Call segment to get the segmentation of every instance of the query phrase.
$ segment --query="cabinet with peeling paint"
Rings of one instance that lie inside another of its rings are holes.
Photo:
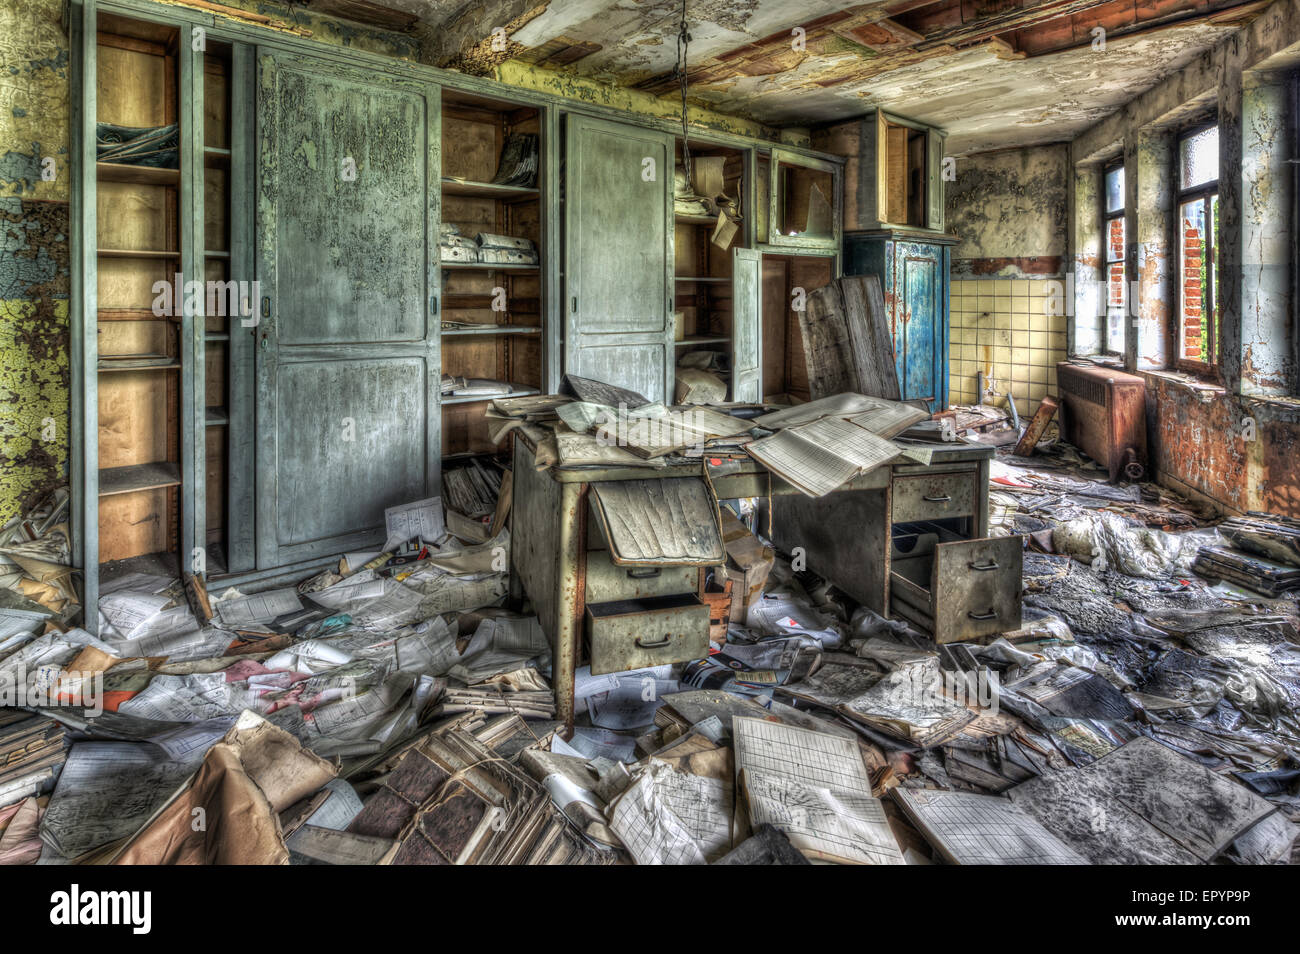
[[[924,400],[932,412],[948,406],[948,364],[950,249],[956,240],[952,236],[888,229],[846,234],[844,241],[844,273],[850,275],[876,275],[881,281],[894,349],[898,377],[903,400]]]

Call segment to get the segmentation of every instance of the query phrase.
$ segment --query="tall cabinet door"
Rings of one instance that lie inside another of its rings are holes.
[[[895,357],[903,400],[925,400],[933,410],[946,405],[946,391],[940,370],[946,350],[947,308],[945,247],[926,243],[898,242],[894,244],[895,302],[903,303],[895,317]]]
[[[634,390],[652,401],[671,400],[673,384],[672,300],[673,296],[672,216],[673,140],[669,134],[569,114],[566,127],[565,223],[566,371]]]
[[[758,250],[737,248],[733,250],[732,273],[733,299],[732,322],[732,377],[731,400],[739,402],[761,402],[761,331],[762,255]]]
[[[289,54],[259,52],[258,100],[257,263],[262,307],[256,331],[257,381],[257,550],[260,569],[382,543],[384,509],[439,493],[439,324],[436,317],[440,163],[438,90],[385,77],[381,85],[366,74]]]

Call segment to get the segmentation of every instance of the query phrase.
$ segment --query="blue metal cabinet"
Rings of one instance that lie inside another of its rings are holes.
[[[948,376],[950,249],[956,239],[942,234],[895,230],[847,233],[844,240],[844,275],[876,275],[881,281],[894,349],[902,399],[926,401],[931,411],[946,408],[948,400]]]

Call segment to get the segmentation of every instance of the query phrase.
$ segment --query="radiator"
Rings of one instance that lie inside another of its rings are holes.
[[[1123,472],[1129,479],[1139,479],[1144,475],[1147,464],[1145,401],[1145,382],[1141,377],[1098,366],[1083,366],[1062,362],[1057,364],[1057,382],[1061,400],[1061,427],[1064,438],[1107,469],[1112,483]]]

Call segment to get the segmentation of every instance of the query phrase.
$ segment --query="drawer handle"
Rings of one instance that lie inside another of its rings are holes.
[[[667,647],[671,642],[671,635],[665,635],[662,639],[652,642],[645,642],[641,637],[637,637],[635,642],[638,647],[644,649],[653,649]]]
[[[1000,565],[995,561],[990,560],[988,563],[980,564],[973,562],[968,563],[968,567],[973,570],[980,571],[988,571],[1000,569]]]
[[[649,567],[651,568],[629,569],[626,571],[629,578],[636,579],[644,579],[658,577],[661,573],[661,568],[657,567]]]
[[[944,503],[951,502],[951,495],[942,495],[934,496],[924,495],[923,500],[927,502]]]
[[[979,614],[971,612],[967,614],[971,620],[982,621],[994,619],[998,616],[995,611],[990,611],[990,612]]]

